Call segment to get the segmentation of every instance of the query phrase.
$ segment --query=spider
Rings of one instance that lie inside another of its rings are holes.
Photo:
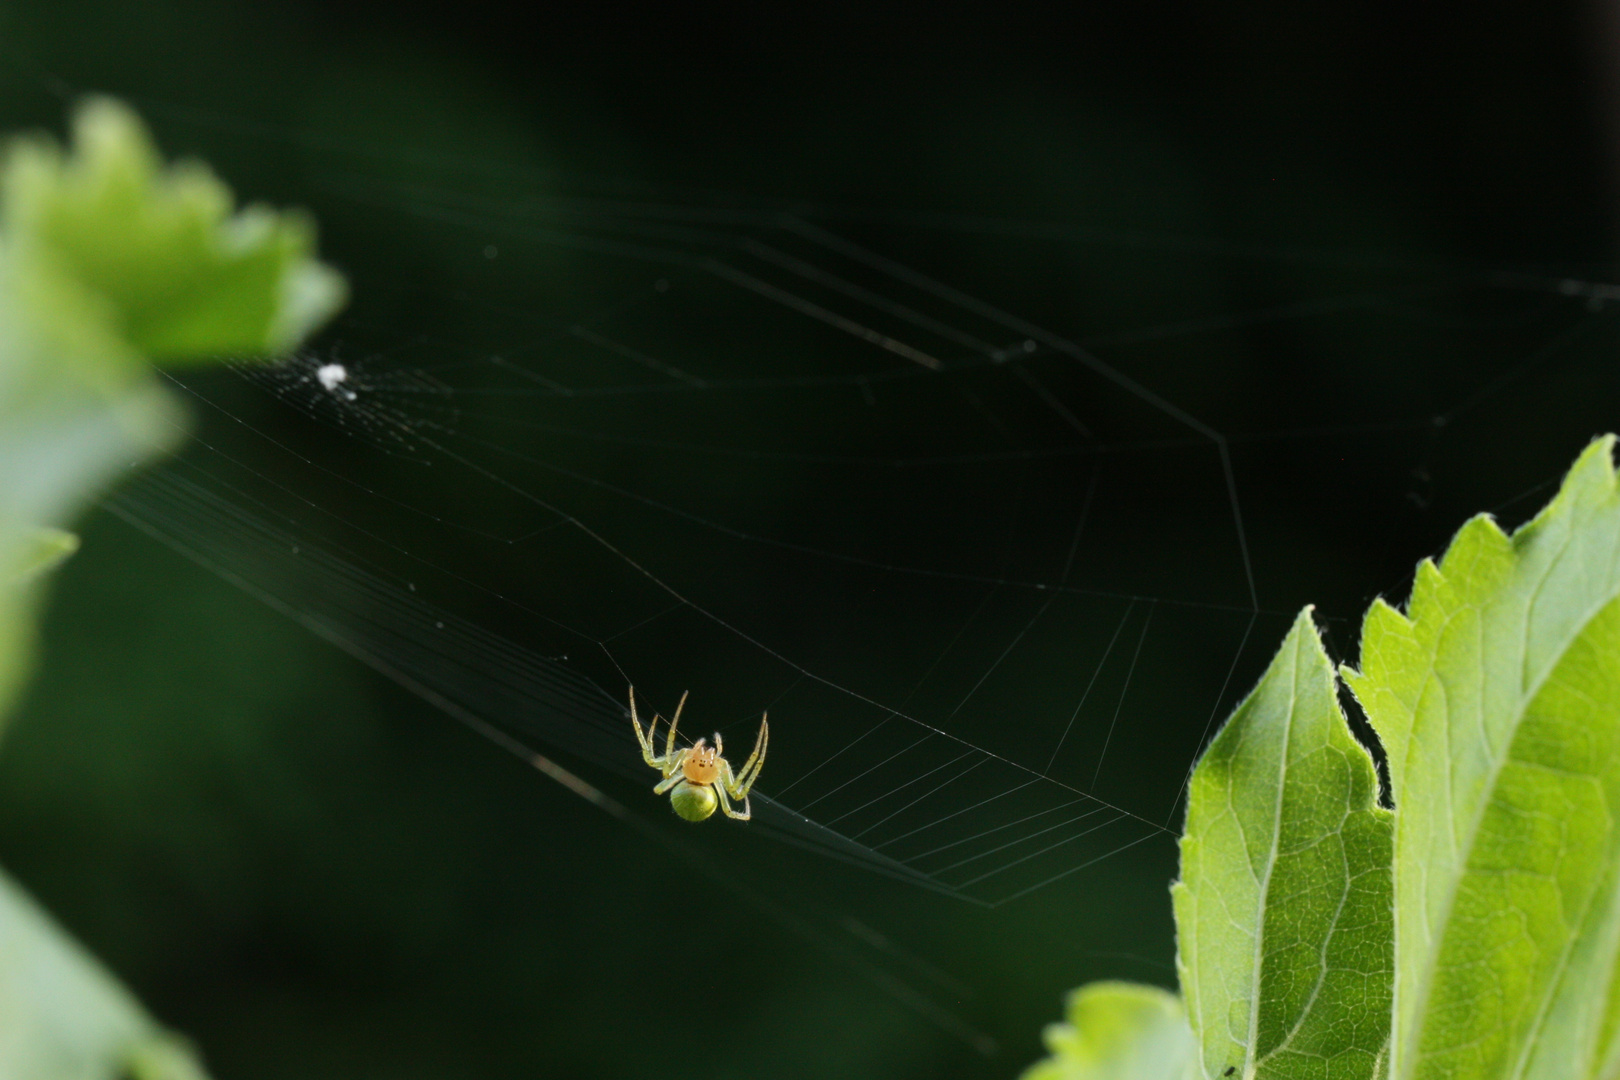
[[[663,756],[655,755],[654,740],[659,716],[655,715],[646,733],[641,729],[632,686],[629,696],[632,722],[646,764],[661,771],[663,778],[653,789],[656,794],[670,791],[673,810],[683,819],[694,822],[709,818],[718,806],[729,817],[739,820],[750,820],[749,793],[763,765],[768,739],[767,717],[763,716],[753,752],[737,773],[724,757],[721,736],[716,732],[712,748],[701,738],[690,748],[675,748],[677,724],[687,696],[684,692],[670,723]],[[741,813],[732,808],[732,800],[743,801]]]

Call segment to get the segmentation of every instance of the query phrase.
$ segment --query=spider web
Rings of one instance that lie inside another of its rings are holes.
[[[1527,511],[1591,431],[1613,428],[1612,285],[1571,274],[1125,229],[1096,213],[1089,225],[855,209],[520,170],[463,156],[433,157],[146,99],[140,108],[223,164],[233,141],[306,170],[283,200],[314,205],[334,261],[354,268],[355,305],[314,349],[285,363],[170,376],[200,422],[185,454],[109,496],[106,510],[269,604],[507,750],[550,755],[548,774],[668,848],[694,872],[844,960],[940,1028],[988,1054],[993,1042],[956,1014],[973,990],[855,920],[857,873],[812,883],[831,859],[865,873],[895,911],[924,911],[920,889],[955,917],[931,939],[921,919],[899,935],[932,952],[971,935],[982,908],[1073,918],[1112,857],[1156,859],[1144,880],[1164,879],[1194,757],[1256,675],[1299,604],[1315,600],[1339,656],[1372,590],[1403,596],[1400,570],[1361,583],[1366,595],[1323,597],[1319,582],[1354,574],[1296,563],[1332,530],[1366,538],[1328,499],[1339,462],[1384,462],[1376,518],[1418,534],[1387,542],[1403,569],[1481,506]],[[688,739],[719,729],[738,761],[767,708],[776,732],[749,824],[675,822],[631,739],[624,697],[633,682],[647,714],[692,691],[682,728]],[[1402,375],[1439,357],[1464,375],[1438,392]],[[1552,413],[1557,437],[1526,446],[1519,421]],[[258,195],[254,173],[222,169]],[[42,72],[50,94],[77,95]]]
[[[1295,603],[1262,604],[1234,446],[1423,436],[1602,326],[1609,285],[1491,269],[1377,263],[1318,253],[1259,251],[1109,235],[1185,272],[1188,259],[1304,276],[1324,294],[1237,310],[1174,290],[1153,322],[1064,334],[1023,317],[995,284],[951,285],[927,270],[928,250],[952,242],[1022,264],[1050,265],[1097,238],[987,222],[844,220],[859,243],[804,209],[523,195],[485,176],[406,184],[335,165],[320,176],[328,195],[463,258],[464,289],[426,299],[462,336],[417,331],[398,315],[419,298],[408,281],[362,281],[336,347],[275,366],[235,365],[250,395],[210,377],[172,377],[209,420],[187,456],[113,497],[113,511],[289,609],[326,637],[511,734],[648,784],[622,705],[627,684],[665,713],[688,688],[687,737],[717,729],[744,747],[767,709],[778,732],[754,800],[752,831],[985,907],[1016,900],[1141,843],[1171,837],[1191,761],[1232,704]],[[1231,435],[1103,354],[1182,380],[1258,332],[1410,336],[1427,322],[1438,335],[1498,338],[1499,363],[1448,413]],[[315,373],[337,361],[349,374],[337,391]]]
[[[940,1029],[989,1055],[995,1042],[958,1014],[971,989],[854,917],[850,889],[805,890],[826,859],[979,910],[1084,888],[1104,861],[1133,851],[1168,863],[1191,765],[1216,726],[1254,679],[1300,603],[1322,599],[1293,568],[1296,491],[1264,486],[1290,458],[1301,491],[1330,481],[1334,461],[1389,457],[1402,508],[1420,514],[1458,480],[1447,458],[1476,459],[1532,405],[1604,404],[1615,286],[1584,277],[1012,221],[873,213],[517,174],[479,161],[413,162],[409,183],[389,154],[146,102],[146,109],[219,138],[283,143],[308,158],[318,216],[358,243],[425,252],[426,271],[355,275],[356,304],[313,350],[280,363],[166,374],[199,421],[185,453],[108,496],[107,511],[242,588],[656,841],[698,874],[843,962]],[[632,683],[647,715],[689,691],[684,739],[720,731],[738,762],[767,709],[776,730],[748,824],[675,822],[631,736],[624,694]],[[1493,463],[1499,509],[1530,506],[1595,421],[1570,415],[1568,446]],[[1446,352],[1470,356],[1472,376],[1439,398],[1402,397],[1398,370]],[[1305,418],[1266,402],[1255,366],[1279,380],[1319,382],[1323,414]],[[1364,598],[1323,610],[1337,651]],[[1418,550],[1435,549],[1460,516],[1439,515]]]

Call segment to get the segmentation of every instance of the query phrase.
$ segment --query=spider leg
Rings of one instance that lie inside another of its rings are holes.
[[[674,753],[675,749],[676,731],[680,715],[687,697],[688,692],[683,692],[682,697],[679,701],[669,728],[666,746],[666,758]]]
[[[675,751],[667,757],[657,759],[657,765],[666,779],[682,775],[682,766],[690,753],[690,749],[683,748]]]
[[[632,723],[645,763],[653,767],[663,769],[665,760],[655,755],[653,741],[656,731],[657,715],[645,733],[639,722],[633,688],[631,686],[629,696]]]
[[[720,807],[727,817],[738,820],[749,820],[751,816],[751,808],[745,796],[743,810],[739,813],[733,809],[724,785],[715,785],[714,789],[718,797]],[[729,774],[729,767],[724,771]]]
[[[762,717],[762,722],[753,752],[740,768],[733,775],[728,764],[726,771],[733,796],[745,799],[758,776],[763,764],[768,744],[768,724],[767,717]]]
[[[677,773],[666,774],[665,778],[655,785],[653,790],[655,794],[663,794],[672,788],[684,778]]]
[[[740,777],[734,772],[728,762],[722,762],[720,785],[732,798],[747,801],[762,767],[763,757],[756,759],[751,757],[748,762],[752,769],[746,772]]]

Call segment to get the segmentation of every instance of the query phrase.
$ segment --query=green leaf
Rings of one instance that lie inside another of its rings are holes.
[[[341,306],[345,295],[342,278],[313,260],[314,227],[306,216],[253,206],[234,214],[232,192],[200,163],[184,162],[166,169],[134,113],[115,101],[97,97],[81,107],[74,122],[75,154],[65,157],[50,140],[36,139],[17,141],[0,173],[0,228],[15,256],[73,281],[89,295],[101,299],[120,339],[148,359],[186,359],[224,354],[273,355],[293,347]]]
[[[208,1080],[208,1076],[202,1067],[189,1043],[177,1037],[161,1034],[139,1043],[127,1055],[124,1064],[124,1072],[129,1080]]]
[[[24,584],[56,567],[60,563],[78,550],[80,541],[77,535],[60,529],[45,527],[36,531],[30,544],[19,551],[19,560],[8,569],[9,579],[8,584]]]
[[[199,164],[165,168],[136,117],[120,104],[98,98],[78,111],[70,154],[41,138],[16,142],[0,164],[0,721],[30,668],[41,577],[77,544],[61,527],[118,473],[175,446],[185,431],[184,417],[150,363],[226,355],[268,355],[291,349],[343,302],[343,280],[312,259],[313,230],[306,218],[253,207],[234,213],[231,192]],[[128,994],[9,881],[0,875],[0,1074],[9,1080],[195,1080],[204,1074],[188,1050],[153,1024]]]
[[[1376,601],[1362,627],[1362,671],[1343,671],[1388,752],[1397,815],[1394,882],[1397,959],[1391,1074],[1394,1078],[1577,1080],[1618,1075],[1616,961],[1620,954],[1620,589],[1620,503],[1609,436],[1587,447],[1549,507],[1510,537],[1483,515],[1461,529],[1440,564],[1421,563],[1406,613]]]
[[[1099,982],[1082,987],[1069,995],[1067,1010],[1068,1022],[1049,1025],[1043,1039],[1053,1056],[1028,1068],[1020,1080],[1191,1080],[1199,1076],[1196,1049],[1181,1002],[1174,994],[1156,987],[1122,982]]]
[[[1392,956],[1390,906],[1391,819],[1377,804],[1378,782],[1370,755],[1352,736],[1338,705],[1334,675],[1307,608],[1302,612],[1260,683],[1236,711],[1202,757],[1191,779],[1186,827],[1181,843],[1181,879],[1173,888],[1182,989],[1206,1076],[1301,1077],[1355,1080],[1378,1075],[1388,1033]]]
[[[254,207],[234,214],[232,193],[199,164],[165,167],[136,116],[115,101],[93,98],[74,117],[74,145],[67,153],[42,136],[14,141],[0,161],[0,719],[28,668],[36,603],[20,572],[38,555],[41,530],[61,528],[117,474],[174,447],[185,433],[185,415],[151,368],[151,360],[267,354],[290,348],[336,309],[345,295],[342,279],[312,258],[313,231],[305,218]]]
[[[147,1080],[189,1080],[206,1077],[194,1058],[181,1042],[158,1027],[136,1002],[13,881],[0,872],[0,1020],[0,1072],[9,1080],[110,1080],[128,1074]]]

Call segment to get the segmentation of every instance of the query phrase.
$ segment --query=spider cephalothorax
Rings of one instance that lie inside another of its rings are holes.
[[[653,788],[656,793],[670,792],[672,807],[679,816],[690,821],[703,821],[719,807],[728,817],[747,821],[751,816],[749,793],[762,767],[768,739],[768,724],[764,715],[753,752],[741,768],[735,772],[724,757],[721,736],[716,732],[712,748],[702,737],[690,748],[675,748],[677,726],[686,697],[684,693],[670,722],[664,755],[655,754],[654,740],[659,716],[655,715],[645,733],[639,723],[633,689],[630,689],[630,704],[632,723],[646,764],[660,770],[664,778]],[[740,813],[732,808],[732,800],[743,801]]]

